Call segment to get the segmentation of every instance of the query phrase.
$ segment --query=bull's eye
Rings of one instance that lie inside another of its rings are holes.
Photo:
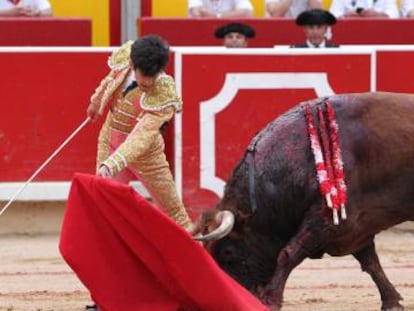
[[[223,257],[228,258],[232,258],[234,254],[233,255],[233,250],[229,249],[225,249],[223,252]]]
[[[228,247],[224,247],[219,253],[219,256],[222,261],[228,263],[234,262],[236,259],[237,255],[237,251],[235,247],[233,246],[226,246]]]

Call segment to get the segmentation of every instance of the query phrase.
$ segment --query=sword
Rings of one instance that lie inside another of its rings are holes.
[[[0,210],[0,217],[6,210],[13,202],[23,191],[28,185],[44,168],[69,142],[77,135],[90,120],[88,116],[78,127],[72,133],[52,154],[32,175],[14,194],[4,207]]]

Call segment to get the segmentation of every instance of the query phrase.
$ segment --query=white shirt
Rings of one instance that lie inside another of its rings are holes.
[[[401,15],[402,17],[406,17],[409,12],[413,10],[414,10],[414,0],[401,0]]]
[[[308,40],[307,39],[306,43],[309,48],[324,48],[326,47],[326,43],[325,40],[321,42],[318,46],[316,46],[313,44]]]
[[[347,12],[356,10],[356,8],[373,8],[376,12],[383,13],[387,14],[390,18],[399,18],[398,6],[396,0],[333,0],[331,4],[330,11],[333,15],[338,18],[344,16]]]
[[[249,0],[188,0],[188,10],[197,7],[204,7],[211,10],[217,14],[220,13],[220,14],[232,11],[236,9],[246,9],[253,10],[253,6]]]
[[[35,10],[40,11],[51,9],[51,6],[48,0],[25,0],[15,1],[19,3],[14,4],[12,1],[4,0],[0,0],[0,10],[8,10],[13,8],[17,6],[29,6]]]
[[[292,4],[286,12],[284,16],[284,17],[295,18],[301,13],[304,11],[311,9],[307,0],[293,0]],[[277,3],[283,0],[267,0],[265,1],[266,5],[269,3]],[[267,11],[266,15],[270,17],[270,15]],[[322,0],[319,0],[320,3],[322,3]]]

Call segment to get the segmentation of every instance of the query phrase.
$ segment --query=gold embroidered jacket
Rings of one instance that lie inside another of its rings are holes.
[[[108,167],[113,177],[130,164],[135,162],[148,153],[151,153],[151,148],[155,146],[157,140],[162,139],[160,131],[160,128],[173,117],[175,112],[181,110],[182,104],[181,100],[175,90],[175,85],[173,77],[163,74],[158,77],[150,91],[142,94],[140,98],[140,106],[142,110],[139,115],[135,126],[125,140],[111,156],[101,164]]]
[[[101,114],[106,106],[110,100],[119,96],[122,91],[122,86],[127,77],[131,72],[132,69],[130,65],[130,54],[131,48],[133,41],[128,41],[112,53],[108,60],[108,65],[111,70],[106,77],[102,80],[100,84],[96,89],[94,93],[91,97],[91,103],[99,107],[99,113]]]

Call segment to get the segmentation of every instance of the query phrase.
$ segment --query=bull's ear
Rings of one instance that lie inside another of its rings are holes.
[[[218,249],[218,258],[224,263],[229,264],[239,261],[236,259],[240,259],[240,256],[238,256],[239,252],[239,251],[237,247],[238,246],[233,243],[232,244],[223,246]]]

